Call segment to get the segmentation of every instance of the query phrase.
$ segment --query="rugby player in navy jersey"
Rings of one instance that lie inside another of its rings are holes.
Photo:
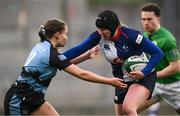
[[[121,25],[119,20],[117,14],[110,10],[103,10],[98,16],[95,23],[98,30],[91,34],[83,41],[72,48],[63,53],[68,59],[71,59],[77,57],[85,52],[90,49],[99,44],[103,51],[104,55],[108,62],[110,62],[112,67],[112,72],[114,76],[122,79],[123,77],[122,65],[125,59],[133,55],[141,55],[143,52],[151,55],[149,62],[143,70],[139,71],[134,71],[130,72],[129,76],[140,80],[136,81],[124,82],[128,84],[128,88],[124,89],[115,88],[115,94],[114,98],[116,115],[133,115],[133,116],[137,115],[137,111],[138,107],[142,104],[148,99],[150,98],[154,88],[156,79],[156,74],[153,70],[155,66],[163,57],[163,52],[155,45],[148,39],[143,36],[139,31]]]
[[[53,106],[44,99],[45,93],[53,77],[56,75],[57,69],[62,70],[79,78],[83,80],[90,81],[90,82],[106,84],[121,88],[126,88],[128,84],[124,84],[122,79],[116,78],[108,78],[100,76],[88,71],[79,68],[75,65],[70,63],[70,62],[63,54],[59,53],[57,49],[60,47],[64,47],[67,37],[67,33],[68,29],[66,23],[57,19],[48,20],[44,26],[41,26],[39,33],[41,40],[32,50],[24,65],[22,69],[21,75],[17,78],[16,82],[12,84],[5,97],[4,107],[5,111],[5,115],[25,115],[29,114],[34,115],[59,115],[57,111],[53,107]],[[76,63],[75,61],[71,63]],[[78,59],[75,60],[78,62]]]

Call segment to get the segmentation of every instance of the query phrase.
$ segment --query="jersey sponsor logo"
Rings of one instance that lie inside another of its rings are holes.
[[[67,59],[64,55],[60,54],[62,55],[58,55],[59,59],[62,61]]]
[[[178,49],[174,49],[170,51],[170,53],[174,58],[178,58],[179,57],[179,53]]]
[[[104,44],[104,49],[106,50],[110,50],[110,46],[108,44]]]
[[[136,39],[136,43],[139,44],[142,42],[143,36],[139,34],[138,35]]]
[[[124,44],[123,47],[123,48],[125,51],[126,53],[128,49],[128,46]]]

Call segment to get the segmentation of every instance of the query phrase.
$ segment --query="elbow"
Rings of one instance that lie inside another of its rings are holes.
[[[87,80],[89,72],[88,74],[88,71],[82,70],[81,70],[79,73],[78,77],[83,80]]]
[[[88,72],[84,70],[81,72],[80,73],[81,78],[82,77],[86,77],[88,74]]]

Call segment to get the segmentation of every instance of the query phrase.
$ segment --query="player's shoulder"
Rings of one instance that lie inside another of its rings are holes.
[[[133,42],[134,44],[134,42],[138,44],[140,44],[144,38],[144,37],[138,30],[128,27],[124,27],[123,29],[125,30],[123,30],[126,35],[127,35],[129,42]]]
[[[164,38],[171,39],[175,39],[175,38],[171,32],[167,29],[165,27],[161,27],[160,29],[160,33],[163,37],[164,35]]]
[[[128,33],[139,33],[139,31],[138,30],[127,26],[123,26],[122,29]]]
[[[126,33],[128,37],[132,38],[133,37],[134,38],[135,36],[136,38],[138,34],[139,34],[141,33],[137,30],[130,27],[127,27],[123,26],[122,29],[125,33],[125,35]]]

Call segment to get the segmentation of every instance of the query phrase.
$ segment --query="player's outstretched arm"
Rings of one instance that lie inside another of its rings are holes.
[[[73,64],[68,67],[63,70],[68,73],[73,75],[74,76],[79,78],[80,79],[96,83],[106,84],[111,85],[115,87],[122,88],[126,88],[127,86],[127,84],[123,83],[123,80],[118,78],[110,78],[106,77],[108,78],[101,76],[97,75],[89,71],[84,70],[80,68]]]
[[[94,47],[83,54],[78,57],[75,58],[71,60],[70,59],[71,63],[76,64],[80,63],[89,59],[93,59],[96,55],[98,55],[100,51],[100,47],[98,45]]]
[[[63,53],[66,57],[68,60],[72,60],[72,59],[77,57],[89,50],[99,44],[100,40],[101,40],[101,36],[99,35],[97,31],[96,31],[92,33],[86,38],[81,42],[73,47],[67,50]]]

